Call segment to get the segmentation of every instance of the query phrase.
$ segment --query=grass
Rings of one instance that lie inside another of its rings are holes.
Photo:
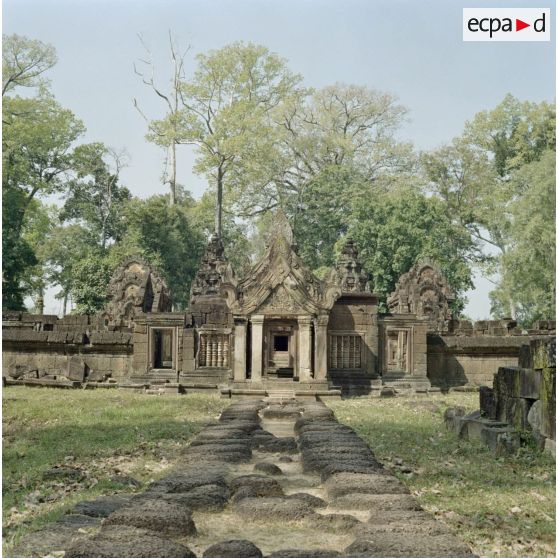
[[[210,395],[166,396],[149,396],[114,390],[58,390],[37,388],[10,387],[3,389],[3,514],[5,551],[23,535],[57,518],[76,502],[98,495],[130,489],[111,479],[116,473],[132,476],[143,483],[162,475],[173,463],[179,451],[202,427],[207,420],[214,419],[229,402]],[[474,394],[452,394],[445,396],[385,399],[355,398],[330,403],[340,421],[353,426],[370,444],[379,459],[408,485],[423,506],[444,521],[482,557],[533,556],[554,556],[555,518],[555,460],[528,447],[513,456],[497,459],[482,445],[459,440],[443,426],[443,412],[449,406],[462,405],[471,410],[478,408],[478,396]],[[85,478],[78,481],[44,481],[42,473],[56,465],[76,467],[85,471]]]
[[[3,388],[3,528],[5,549],[10,548],[23,535],[55,519],[76,502],[93,496],[131,489],[119,481],[111,480],[116,475],[128,475],[143,483],[162,475],[172,464],[182,446],[186,445],[208,420],[217,418],[220,412],[228,403],[213,395],[195,394],[184,396],[149,396],[114,390],[57,390],[45,388],[18,387]],[[43,480],[43,472],[57,465],[78,468],[84,471],[85,478],[78,480]]]
[[[459,440],[455,434],[446,430],[443,421],[443,412],[448,406],[463,405],[470,411],[478,408],[478,394],[452,394],[417,398],[374,399],[366,398],[355,398],[329,403],[340,421],[350,425],[368,442],[378,458],[400,478],[405,482],[424,507],[445,522],[482,557],[527,557],[555,556],[555,462],[553,458],[530,447],[523,448],[515,455],[496,459],[486,447],[478,443]]]

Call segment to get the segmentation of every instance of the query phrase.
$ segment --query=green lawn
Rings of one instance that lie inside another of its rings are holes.
[[[172,465],[180,448],[185,445],[207,420],[216,418],[229,401],[206,395],[170,396],[150,396],[114,390],[65,390],[13,387],[3,390],[3,512],[5,548],[9,548],[21,535],[54,519],[75,502],[95,495],[130,489],[110,479],[116,474],[128,475],[144,483],[161,475]],[[497,459],[483,446],[459,440],[443,426],[443,412],[448,405],[463,405],[472,410],[478,406],[477,394],[386,399],[356,398],[330,403],[340,420],[354,427],[370,444],[377,456],[406,483],[424,506],[446,522],[482,556],[553,556],[555,525],[554,459],[526,448],[515,456]],[[85,478],[77,481],[42,480],[43,472],[56,465],[76,467],[85,471]]]
[[[3,512],[4,542],[8,548],[24,533],[54,519],[74,503],[94,495],[132,489],[110,479],[116,475],[128,475],[143,483],[162,475],[172,464],[181,446],[185,445],[202,427],[205,421],[216,418],[228,402],[210,395],[166,396],[151,396],[114,390],[61,390],[42,388],[9,387],[3,389]],[[43,473],[57,464],[82,469],[86,476],[80,480],[43,480]]]
[[[535,556],[555,556],[555,460],[530,448],[522,448],[517,455],[496,459],[485,446],[475,443],[458,440],[455,435],[444,428],[443,413],[448,406],[462,405],[471,410],[478,408],[478,394],[452,394],[417,398],[372,399],[368,398],[353,398],[329,404],[341,421],[355,428],[357,432],[367,440],[378,458],[404,481],[425,508],[444,521],[481,556]]]

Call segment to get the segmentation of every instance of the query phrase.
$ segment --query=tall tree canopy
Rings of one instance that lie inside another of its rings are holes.
[[[436,198],[426,196],[413,187],[404,187],[393,191],[378,194],[375,198],[367,197],[356,202],[349,234],[356,240],[365,269],[371,274],[374,290],[382,296],[383,301],[392,292],[399,277],[410,269],[415,263],[426,259],[435,262],[446,276],[456,296],[455,311],[460,312],[465,304],[464,292],[472,287],[471,276],[471,264],[475,257],[471,238],[463,229],[455,224],[444,212],[443,202]]]
[[[3,125],[2,149],[3,232],[3,308],[22,309],[25,295],[30,293],[24,282],[28,270],[37,263],[37,258],[28,242],[23,236],[27,214],[35,198],[60,191],[64,188],[64,174],[71,167],[71,154],[73,143],[84,133],[84,126],[70,111],[62,108],[46,90],[43,73],[55,63],[56,59],[53,47],[12,34],[3,38],[3,105],[2,109]],[[29,97],[21,97],[15,94],[17,87],[38,87],[37,95]]]
[[[197,55],[197,67],[192,78],[181,84],[179,95],[181,107],[178,112],[152,124],[148,138],[162,145],[168,145],[170,141],[197,146],[198,156],[194,170],[208,177],[210,184],[216,191],[215,231],[220,235],[222,231],[222,209],[223,192],[227,184],[238,186],[266,175],[262,161],[268,154],[270,144],[273,140],[270,112],[297,87],[300,77],[293,74],[287,69],[284,61],[264,47],[252,44],[234,43],[221,49]]]
[[[468,231],[484,254],[484,271],[494,282],[496,288],[492,296],[494,313],[520,319],[525,325],[540,317],[551,318],[554,314],[555,300],[553,279],[545,272],[539,278],[546,287],[534,287],[541,282],[535,281],[532,289],[518,270],[524,269],[518,261],[531,261],[530,269],[550,268],[549,259],[555,257],[547,238],[554,238],[554,220],[549,218],[556,211],[552,196],[555,172],[548,161],[555,156],[555,108],[548,103],[520,102],[509,94],[495,109],[481,112],[465,125],[464,133],[447,146],[423,156],[422,163],[432,192],[444,201],[446,213]],[[525,238],[535,241],[533,230],[539,235],[537,244],[545,247],[546,257],[534,247],[530,256],[526,250]],[[537,195],[548,202],[544,212],[535,199]],[[532,302],[536,290],[538,303]]]

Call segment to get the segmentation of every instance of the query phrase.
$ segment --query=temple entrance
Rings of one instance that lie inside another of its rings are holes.
[[[296,344],[296,332],[297,326],[295,321],[291,323],[284,321],[278,322],[272,321],[267,324],[265,339],[265,375],[270,378],[297,378],[298,374]]]

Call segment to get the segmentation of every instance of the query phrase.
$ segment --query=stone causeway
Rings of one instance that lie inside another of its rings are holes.
[[[389,557],[458,558],[473,557],[471,550],[442,523],[423,510],[404,484],[382,466],[366,443],[349,427],[338,422],[330,409],[319,401],[270,399],[265,400],[239,400],[224,410],[218,420],[207,424],[184,451],[174,469],[139,493],[121,493],[79,503],[58,521],[26,536],[14,551],[13,556],[64,556],[68,558],[281,558]]]

